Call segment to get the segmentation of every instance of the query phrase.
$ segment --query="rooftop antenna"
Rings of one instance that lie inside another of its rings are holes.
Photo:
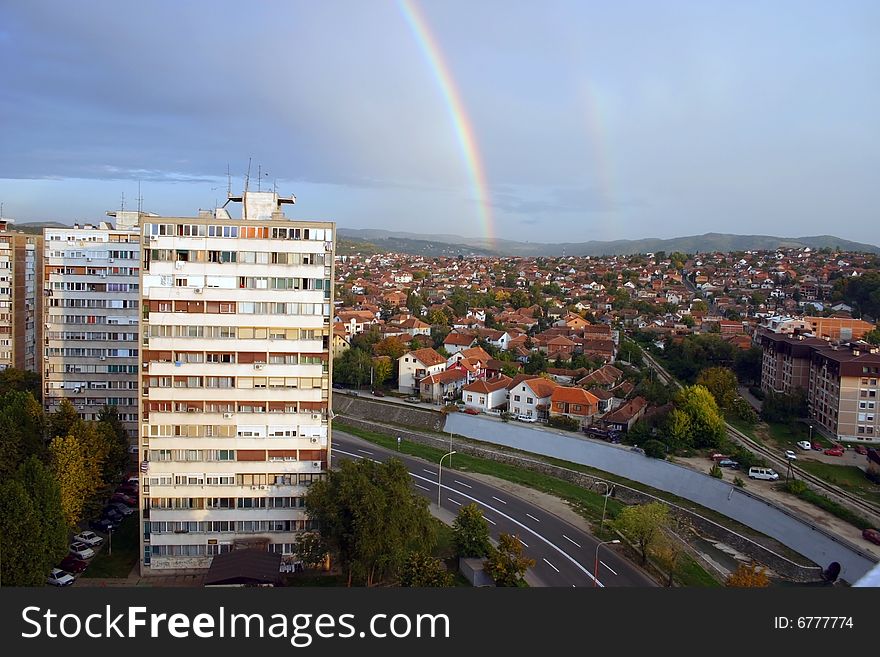
[[[245,198],[243,198],[242,209],[242,219],[247,220],[247,206],[246,197],[248,192],[250,172],[251,166],[252,158],[249,158],[248,168],[245,180],[244,193]]]
[[[138,212],[140,215],[143,211],[143,198],[141,192],[141,182],[139,179],[138,184]]]
[[[125,206],[125,196],[124,192],[122,192],[121,199],[121,204],[120,211],[123,212],[124,212]]]
[[[226,171],[227,179],[227,197],[231,197],[232,193],[231,184],[231,176],[229,164],[227,163]]]
[[[261,187],[262,177],[264,176],[268,177],[268,172],[264,173],[262,170],[261,165],[258,165],[258,191],[261,191]]]

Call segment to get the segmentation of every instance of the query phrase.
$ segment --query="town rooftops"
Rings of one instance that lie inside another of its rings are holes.
[[[512,378],[502,375],[493,379],[479,380],[465,386],[464,386],[463,390],[476,393],[487,394],[506,388],[512,380]]]

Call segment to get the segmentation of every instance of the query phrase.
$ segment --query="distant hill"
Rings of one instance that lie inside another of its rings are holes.
[[[343,237],[367,241],[378,246],[383,246],[394,240],[400,240],[397,246],[404,247],[412,241],[428,244],[445,243],[477,253],[512,256],[557,256],[564,255],[581,256],[624,255],[662,251],[669,253],[679,251],[684,253],[745,251],[750,250],[772,250],[778,248],[829,248],[847,251],[880,254],[880,246],[855,242],[828,235],[792,238],[760,235],[740,235],[715,233],[666,239],[648,238],[637,240],[596,241],[573,243],[545,243],[498,240],[491,242],[485,238],[472,238],[443,234],[420,234],[369,229],[352,229],[340,228],[338,232]],[[398,251],[417,253],[399,247]]]
[[[493,252],[483,248],[477,248],[463,244],[434,240],[414,239],[398,237],[387,237],[368,239],[353,237],[346,237],[340,232],[337,254],[341,255],[362,254],[366,255],[371,254],[395,252],[430,257],[441,256],[454,257],[460,255],[493,255]]]
[[[51,221],[46,221],[43,222],[14,223],[11,229],[30,234],[42,234],[44,228],[70,228],[72,225]]]

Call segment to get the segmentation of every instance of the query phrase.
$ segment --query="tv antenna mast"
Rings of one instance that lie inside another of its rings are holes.
[[[138,184],[138,199],[137,197],[138,205],[138,212],[140,215],[143,211],[143,198],[141,192],[141,182],[139,179]]]

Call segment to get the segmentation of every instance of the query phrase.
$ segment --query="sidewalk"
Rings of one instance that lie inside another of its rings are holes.
[[[206,571],[195,571],[188,573],[170,575],[143,577],[139,576],[138,563],[126,578],[86,578],[81,576],[77,578],[73,586],[94,587],[203,587]]]

